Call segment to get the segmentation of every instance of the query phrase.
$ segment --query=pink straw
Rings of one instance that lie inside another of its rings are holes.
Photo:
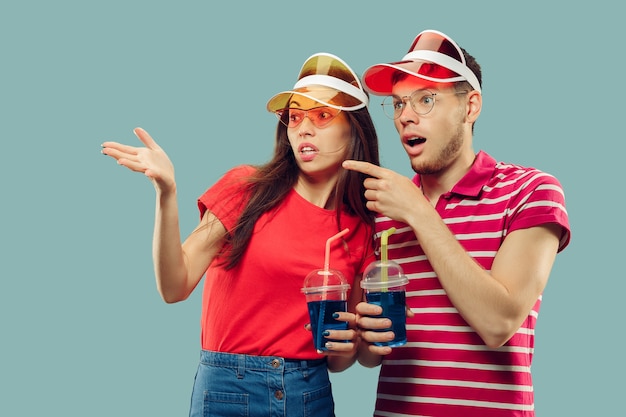
[[[328,286],[328,278],[330,274],[329,270],[330,268],[330,246],[333,241],[339,238],[348,233],[349,229],[347,228],[333,236],[329,238],[326,242],[325,252],[324,273],[324,277],[323,286],[326,287]],[[327,295],[325,290],[322,295],[322,300],[326,300]]]
[[[329,271],[330,255],[330,244],[335,240],[341,237],[350,231],[349,230],[348,228],[347,228],[342,230],[342,231],[331,237],[326,241],[325,254],[325,260],[324,269],[327,273]],[[327,278],[328,274],[326,274]]]

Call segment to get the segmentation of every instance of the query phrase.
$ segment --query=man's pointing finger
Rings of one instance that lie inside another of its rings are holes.
[[[362,173],[373,177],[380,178],[384,170],[385,169],[373,164],[368,162],[352,160],[345,160],[342,164],[343,168],[350,170],[357,171]]]

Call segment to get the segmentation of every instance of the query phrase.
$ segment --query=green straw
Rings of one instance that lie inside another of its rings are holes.
[[[382,260],[381,267],[382,267],[381,271],[382,277],[381,281],[386,284],[388,281],[388,236],[392,234],[396,231],[396,227],[392,227],[382,232],[381,237],[381,262]],[[382,288],[382,292],[388,292],[387,284]]]

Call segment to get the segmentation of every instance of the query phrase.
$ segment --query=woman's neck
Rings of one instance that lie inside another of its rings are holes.
[[[311,203],[322,208],[331,210],[335,208],[335,191],[336,181],[312,181],[311,178],[305,177],[301,175],[294,187],[295,191],[302,197]]]

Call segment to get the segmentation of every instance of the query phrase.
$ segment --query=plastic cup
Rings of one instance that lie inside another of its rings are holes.
[[[386,318],[390,319],[392,323],[392,327],[385,329],[377,329],[376,331],[380,332],[393,331],[395,335],[393,340],[386,342],[375,342],[374,344],[378,346],[386,346],[395,347],[404,345],[407,341],[406,334],[406,299],[405,292],[408,279],[404,274],[402,268],[396,262],[388,260],[384,261],[380,260],[372,263],[365,269],[363,278],[360,284],[365,293],[367,302],[381,306],[383,311],[382,314],[374,317]]]
[[[305,279],[302,291],[305,295],[309,313],[313,339],[315,349],[322,351],[329,350],[325,347],[326,341],[336,341],[347,342],[344,340],[338,340],[330,339],[324,336],[324,332],[328,330],[348,330],[348,322],[338,320],[332,317],[335,312],[347,312],[347,294],[350,287],[342,273],[336,270],[325,270],[315,270],[309,273]]]

